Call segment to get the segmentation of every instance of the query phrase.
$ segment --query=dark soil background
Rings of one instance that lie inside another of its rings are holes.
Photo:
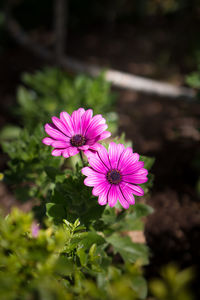
[[[182,267],[193,266],[198,270],[200,263],[200,200],[196,188],[199,173],[195,166],[195,161],[200,155],[200,102],[187,102],[183,100],[174,100],[145,95],[133,92],[118,90],[117,111],[119,115],[120,132],[126,132],[127,138],[133,140],[134,150],[142,154],[157,158],[151,172],[156,176],[151,195],[147,200],[148,204],[154,207],[155,211],[147,220],[145,232],[147,243],[151,251],[151,263],[146,270],[147,277],[152,277],[158,274],[161,266],[169,262],[174,261]],[[194,20],[191,27],[191,21],[186,15],[181,23],[165,19],[149,20],[145,24],[135,25],[126,24],[107,26],[96,26],[80,31],[68,32],[67,49],[68,54],[85,62],[91,62],[136,74],[170,82],[178,85],[184,84],[185,76],[195,68],[192,55],[191,49],[200,24]],[[0,116],[0,126],[17,121],[9,113],[10,107],[14,108],[16,104],[16,91],[22,72],[32,72],[44,66],[45,62],[41,60],[30,52],[18,46],[12,40],[0,56],[0,99],[1,103]],[[0,190],[0,201],[7,211],[16,201],[5,186],[1,183]],[[0,165],[3,169],[6,165],[6,156],[2,155]],[[30,209],[27,205],[21,207],[26,210]]]

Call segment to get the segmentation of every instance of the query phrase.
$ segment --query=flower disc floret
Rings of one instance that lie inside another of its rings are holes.
[[[44,144],[49,145],[53,147],[52,156],[62,156],[66,158],[75,155],[81,151],[82,151],[88,154],[92,151],[97,151],[100,146],[99,141],[107,138],[111,135],[110,132],[106,131],[107,127],[108,127],[104,118],[100,115],[95,115],[93,118],[93,111],[90,109],[86,110],[82,108],[80,108],[73,112],[71,116],[66,112],[61,112],[60,118],[52,117],[52,123],[46,124],[45,126],[45,130],[49,137],[44,138],[43,141]]]
[[[112,169],[108,171],[106,177],[109,183],[112,184],[119,184],[121,181],[121,175],[119,170],[115,169]]]
[[[90,167],[86,167],[82,169],[82,173],[88,177],[84,181],[85,185],[93,187],[92,192],[94,196],[98,196],[98,201],[100,205],[105,205],[107,204],[111,207],[116,206],[117,199],[126,210],[130,205],[135,203],[135,199],[133,195],[139,196],[143,196],[144,192],[142,188],[137,184],[142,184],[148,180],[147,176],[148,172],[144,167],[144,162],[139,161],[139,156],[137,153],[133,153],[132,148],[126,148],[121,144],[117,144],[111,141],[108,151],[103,146],[95,153],[89,155],[88,158]]]
[[[70,139],[70,141],[71,145],[75,147],[79,147],[85,145],[86,140],[85,137],[79,134],[78,134],[74,136]]]

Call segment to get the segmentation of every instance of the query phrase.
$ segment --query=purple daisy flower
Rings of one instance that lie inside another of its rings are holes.
[[[56,117],[52,117],[53,124],[46,124],[45,129],[46,133],[50,136],[43,139],[43,144],[50,145],[55,149],[51,152],[53,156],[59,156],[61,155],[66,158],[73,156],[80,152],[81,150],[85,152],[89,150],[94,151],[98,150],[100,146],[97,142],[104,139],[109,137],[111,134],[110,132],[106,131],[107,127],[105,119],[100,115],[95,115],[93,118],[93,110],[89,109],[85,111],[83,108],[79,108],[79,109],[73,112],[71,116],[66,112],[61,112],[60,119]]]
[[[111,208],[116,204],[118,199],[122,206],[126,209],[128,208],[130,204],[134,204],[135,200],[133,194],[139,196],[143,196],[144,192],[142,188],[137,184],[142,184],[148,180],[147,176],[148,172],[144,167],[144,162],[139,161],[139,155],[132,152],[132,148],[125,148],[122,144],[118,144],[118,145],[111,141],[108,152],[102,145],[100,150],[94,154],[90,155],[88,158],[90,167],[86,167],[82,169],[82,173],[88,177],[84,181],[85,185],[93,187],[92,193],[94,196],[98,196],[98,201],[100,205],[105,205],[108,203]]]

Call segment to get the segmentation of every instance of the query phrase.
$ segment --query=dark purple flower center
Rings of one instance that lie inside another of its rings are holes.
[[[84,145],[86,141],[85,137],[81,136],[83,135],[78,134],[76,135],[74,135],[70,140],[71,145],[75,147],[79,147]]]
[[[110,182],[108,183],[115,184],[119,184],[121,181],[121,175],[119,170],[115,169],[110,169],[112,170],[109,170],[106,176],[108,181]]]

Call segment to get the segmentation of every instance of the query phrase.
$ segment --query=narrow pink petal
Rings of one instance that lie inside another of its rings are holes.
[[[134,205],[135,203],[135,199],[133,195],[133,191],[128,187],[126,183],[122,182],[121,183],[120,185],[121,191],[124,197],[128,203]]]
[[[85,131],[86,131],[90,123],[92,118],[93,112],[91,109],[87,109],[89,110],[86,110],[84,114],[82,116],[82,121],[81,119],[82,123],[82,134],[85,135]]]
[[[79,114],[80,112],[81,118],[85,112],[85,109],[83,108],[79,108],[78,110]]]
[[[111,185],[109,184],[105,185],[104,184],[104,189],[100,195],[99,195],[98,199],[98,203],[101,205],[106,205],[108,202],[108,194],[111,187]],[[93,194],[96,193],[93,188]]]
[[[129,204],[125,198],[125,196],[124,196],[122,191],[121,190],[120,186],[117,186],[118,192],[118,197],[119,201],[123,208],[128,209],[129,208]]]
[[[106,123],[105,119],[101,116],[103,115],[95,115],[91,120],[88,127],[87,128],[85,132],[85,136],[87,136],[87,132],[90,130],[94,130],[98,125],[102,125]]]
[[[55,140],[51,138],[47,137],[46,137],[41,141],[46,145],[51,145]]]
[[[98,151],[97,154],[99,157],[99,158],[107,169],[110,169],[111,167],[110,161],[109,160],[108,153],[105,147],[102,146]]]
[[[118,164],[118,168],[120,171],[121,167],[122,167],[127,164],[128,158],[129,160],[132,154],[133,154],[132,152],[132,148],[129,147],[125,149],[120,156]]]
[[[84,183],[86,186],[90,186],[92,187],[97,185],[105,181],[105,176],[102,174],[98,174],[98,176],[91,176],[87,177],[84,181]]]
[[[88,145],[84,145],[77,148],[79,148],[79,149],[84,151],[89,149],[90,146]]]
[[[72,119],[70,115],[66,112],[61,112],[60,114],[60,118],[61,120],[64,124],[68,132],[68,136],[70,136],[70,137],[74,135],[74,129]]]
[[[86,138],[88,139],[92,139],[100,135],[108,128],[107,124],[101,124],[95,127],[91,127],[88,129],[86,134],[85,135]]]
[[[115,205],[117,202],[118,195],[117,190],[117,186],[115,185],[111,185],[111,187],[109,191],[108,198],[108,203],[110,207],[116,206]]]
[[[97,154],[97,153],[94,154],[90,152],[88,157],[88,155],[87,155],[89,162],[90,166],[95,170],[100,173],[105,174],[107,173],[108,169],[102,161]]]
[[[68,148],[64,150],[63,155],[65,158],[69,158],[67,157],[73,156],[79,153],[79,152],[78,148],[74,147],[68,147]]]
[[[81,171],[83,175],[88,176],[94,176],[98,177],[99,173],[95,172],[92,168],[88,167],[84,167]]]
[[[120,156],[124,150],[125,149],[124,145],[120,144],[117,145],[116,143],[112,142],[109,145],[109,151],[108,149],[109,154],[109,158],[113,169],[117,168],[118,162]]]
[[[137,196],[142,196],[144,195],[144,191],[143,190],[140,186],[124,182],[120,183],[123,185],[123,190],[126,188],[130,190],[130,191]]]
[[[138,170],[135,175],[136,175],[139,176],[137,175],[143,176],[147,176],[148,174],[148,170],[143,168],[142,168]]]
[[[96,152],[96,151],[88,149],[89,150],[85,150],[83,151],[88,160],[92,157],[93,157]]]
[[[101,133],[98,139],[99,140],[101,140],[109,138],[111,135],[112,134],[108,131],[103,131],[105,132]]]
[[[65,148],[70,147],[70,143],[69,142],[59,141],[55,141],[52,143],[52,147],[57,148]]]
[[[101,147],[101,145],[97,143],[94,144],[90,146],[89,145],[89,149],[96,151],[98,151]]]
[[[69,158],[70,156],[66,148],[64,151],[63,149],[62,156],[65,158]]]
[[[129,163],[131,162],[128,160],[127,164],[121,167],[120,172],[121,170],[121,173],[126,175],[135,173],[141,169],[143,168],[144,164],[145,163],[140,161],[140,162]]]
[[[105,181],[103,182],[102,182],[97,185],[93,188],[92,193],[94,196],[98,196],[102,194],[107,194],[110,187],[110,184]]]
[[[80,134],[82,133],[81,126],[81,120],[83,113],[84,115],[85,110],[82,108],[79,109],[73,112],[71,118],[72,118],[74,130],[75,134]]]
[[[87,143],[87,145],[91,146],[95,144],[98,140],[98,136],[95,136],[95,138],[89,139],[88,139],[86,143]]]
[[[141,175],[136,173],[135,174],[127,175],[123,175],[122,180],[123,178],[124,183],[125,182],[136,184],[140,184],[145,183],[148,179],[145,175]]]
[[[58,149],[53,149],[55,150],[52,150],[51,154],[54,156],[61,156],[62,154],[62,150]]]
[[[60,119],[56,117],[52,117],[52,120],[55,126],[63,133],[67,136],[69,137],[69,133],[65,125],[64,124]]]
[[[107,203],[107,194],[101,194],[98,198],[98,203],[103,206],[104,205],[108,204]]]
[[[55,129],[55,126],[52,124],[45,124],[45,129],[46,133],[50,135],[53,138],[57,140],[60,140],[65,141],[67,138],[64,134],[59,131],[60,130]]]

